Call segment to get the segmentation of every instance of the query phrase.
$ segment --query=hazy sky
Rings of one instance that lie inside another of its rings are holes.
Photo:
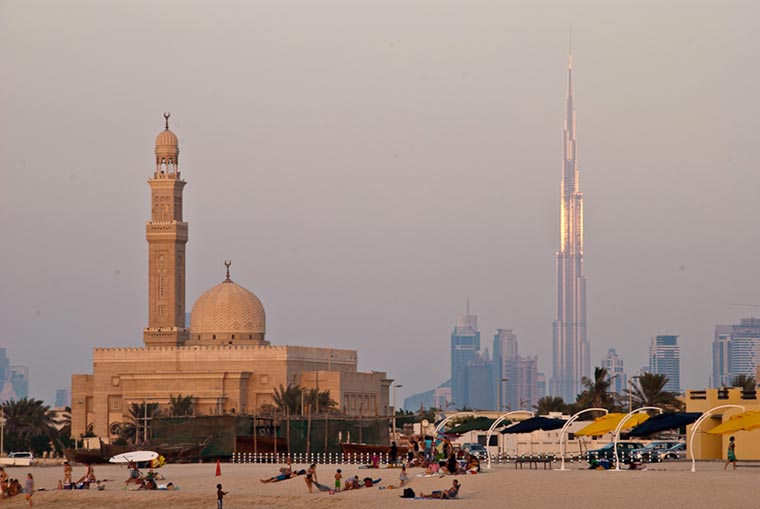
[[[496,328],[514,328],[522,354],[539,354],[539,366],[550,377],[555,257],[558,248],[562,130],[569,28],[573,30],[579,163],[585,200],[585,253],[591,362],[597,366],[609,347],[617,348],[629,370],[644,366],[651,335],[680,334],[683,387],[702,388],[709,382],[713,325],[760,313],[758,289],[760,112],[758,97],[759,2],[640,1],[554,2],[441,1],[100,2],[0,1],[0,234],[0,345],[8,348],[12,363],[31,366],[31,395],[52,401],[55,389],[69,385],[71,373],[91,373],[91,349],[96,346],[140,346],[147,321],[147,247],[145,235],[155,135],[163,128],[162,111],[172,111],[171,126],[180,139],[180,167],[185,181],[185,218],[189,223],[187,303],[224,278],[223,259],[232,258],[232,278],[257,294],[265,305],[270,342],[359,349],[360,369],[385,370],[403,386],[398,398],[430,388],[449,377],[449,336],[468,296],[489,348]]]

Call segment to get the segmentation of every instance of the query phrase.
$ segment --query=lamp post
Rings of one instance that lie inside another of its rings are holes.
[[[4,410],[1,406],[0,409],[0,456],[4,455],[3,454],[4,448],[4,422],[5,424]]]
[[[393,387],[394,391],[393,392],[393,405],[392,428],[392,442],[396,440],[396,402],[397,390],[399,387],[403,387],[403,384],[394,384]]]
[[[497,410],[500,414],[507,405],[504,402],[505,386],[504,388],[505,383],[510,380],[507,378],[501,378],[499,386],[499,400]]]
[[[629,407],[628,412],[630,413],[632,410],[632,390],[634,386],[634,384],[630,379],[628,382],[630,386],[629,393]],[[641,377],[639,375],[635,375],[631,377],[633,380],[637,380]]]

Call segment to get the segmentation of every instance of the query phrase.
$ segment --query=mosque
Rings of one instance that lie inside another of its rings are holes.
[[[228,260],[225,280],[201,294],[191,309],[189,329],[185,321],[185,251],[188,238],[188,223],[183,221],[183,189],[186,183],[180,176],[178,138],[169,128],[169,116],[166,112],[164,130],[157,135],[155,147],[155,171],[148,181],[152,195],[151,220],[146,223],[148,250],[148,325],[143,334],[144,347],[94,348],[92,374],[72,374],[72,435],[77,437],[89,431],[107,442],[117,437],[120,424],[128,421],[130,403],[157,403],[164,414],[169,415],[170,396],[193,396],[195,415],[254,414],[273,402],[273,390],[281,385],[299,384],[303,387],[329,391],[343,415],[364,417],[390,415],[389,388],[392,382],[384,372],[357,372],[357,351],[353,350],[271,344],[265,337],[266,323],[264,306],[255,294],[232,280]]]

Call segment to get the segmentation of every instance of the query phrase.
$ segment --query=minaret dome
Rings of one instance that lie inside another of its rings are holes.
[[[155,148],[156,162],[156,178],[178,178],[179,172],[178,162],[179,152],[179,144],[177,136],[169,129],[169,122],[170,113],[164,113],[165,123],[165,129],[158,134],[156,138]]]

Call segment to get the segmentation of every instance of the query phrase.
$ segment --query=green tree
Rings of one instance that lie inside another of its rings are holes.
[[[2,413],[5,420],[4,430],[5,434],[5,449],[10,450],[30,450],[36,454],[51,450],[50,444],[58,435],[57,427],[58,423],[50,411],[50,407],[39,400],[24,398],[17,401],[9,401],[2,404]]]
[[[756,380],[754,376],[750,376],[743,374],[741,374],[734,377],[732,381],[732,387],[739,387],[746,391],[751,391],[756,390],[757,384]]]
[[[320,391],[315,388],[305,390],[304,399],[306,405],[311,407],[312,411],[316,412],[333,411],[337,408],[338,404],[336,401],[331,398],[330,390]]]
[[[128,409],[128,421],[123,423],[119,431],[120,437],[134,444],[150,440],[151,436],[151,423],[153,419],[162,417],[162,413],[159,407],[158,403],[150,403],[144,402],[142,403],[131,403]]]
[[[177,417],[185,417],[193,415],[194,405],[194,399],[192,395],[183,396],[179,393],[176,397],[170,394],[170,411],[172,416]]]
[[[547,415],[551,412],[559,412],[566,413],[568,406],[564,401],[562,397],[554,396],[544,396],[538,400],[537,404],[533,406],[536,410],[537,415]]]
[[[663,374],[649,373],[644,373],[637,379],[637,383],[633,385],[631,389],[624,389],[625,396],[630,398],[634,408],[645,406],[653,406],[661,408],[666,411],[675,411],[682,410],[685,406],[683,402],[679,400],[677,393],[665,390],[665,386],[668,382],[667,376]]]
[[[582,382],[585,390],[576,398],[576,406],[580,409],[593,407],[598,408],[603,408],[609,410],[613,410],[615,406],[615,396],[610,390],[614,376],[610,377],[606,368],[600,367],[595,367],[593,380],[587,377],[583,377]]]
[[[274,407],[278,410],[285,412],[287,410],[291,414],[297,415],[301,413],[302,393],[302,387],[297,384],[289,384],[286,388],[281,384],[274,389],[273,398]]]

